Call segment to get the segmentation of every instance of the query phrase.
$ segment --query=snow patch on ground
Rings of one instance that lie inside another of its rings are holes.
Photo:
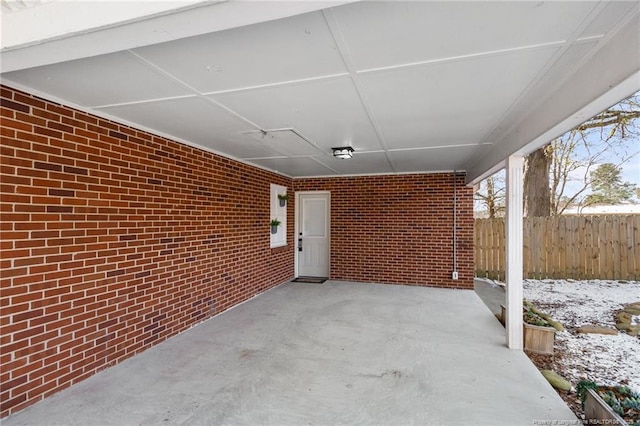
[[[622,333],[615,335],[577,334],[575,330],[582,325],[592,324],[615,327],[614,313],[630,303],[640,301],[640,281],[625,282],[598,280],[579,281],[569,280],[524,280],[524,298],[550,314],[556,319],[563,323],[567,330],[556,334],[556,342],[557,352],[562,355],[555,360],[558,365],[558,373],[562,375],[574,385],[580,380],[587,379],[606,385],[614,385],[625,383],[640,393],[640,337],[635,337]],[[634,316],[633,320],[639,322],[640,316]]]
[[[640,213],[640,204],[621,204],[617,205],[588,206],[580,209],[574,207],[572,208],[568,208],[562,213],[566,215],[573,214],[581,214],[585,215],[590,214],[596,215],[609,214],[635,214]]]

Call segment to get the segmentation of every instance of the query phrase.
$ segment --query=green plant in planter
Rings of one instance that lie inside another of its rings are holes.
[[[584,405],[586,400],[587,394],[588,389],[592,389],[597,392],[598,386],[595,382],[587,380],[581,380],[576,386],[576,392],[582,403],[582,407],[584,410]]]
[[[277,233],[277,229],[278,227],[281,223],[281,221],[277,219],[273,219],[270,221],[271,233],[273,234]]]
[[[530,311],[525,310],[523,314],[523,319],[526,324],[534,325],[539,326],[546,327],[550,327],[550,324],[548,322],[538,315]]]
[[[523,303],[523,319],[525,323],[532,325],[547,327],[552,327],[559,331],[563,331],[565,330],[562,324],[554,319],[548,314],[543,312],[538,309],[530,302],[525,300]]]
[[[640,426],[640,394],[632,390],[626,386],[607,386],[597,385],[594,381],[582,380],[576,386],[577,395],[582,400],[582,408],[584,409],[588,389],[594,390],[600,397],[615,413],[624,418],[632,426]]]
[[[283,207],[285,206],[288,199],[288,194],[284,193],[286,194],[278,194],[277,197],[278,197],[280,206]]]
[[[624,411],[618,398],[612,391],[608,390],[609,391],[599,392],[600,397],[602,398],[604,402],[608,404],[617,415],[623,415]]]
[[[640,397],[633,398],[631,397],[626,397],[626,398],[622,400],[621,404],[624,409],[632,409],[638,411],[640,411]]]

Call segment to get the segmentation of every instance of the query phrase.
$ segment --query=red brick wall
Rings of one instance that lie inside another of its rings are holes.
[[[473,258],[472,192],[458,175],[458,281],[452,281],[452,174],[381,176],[293,180],[4,87],[0,88],[2,125],[0,205],[1,209],[0,306],[0,416],[10,414],[152,346],[293,276],[293,202],[288,202],[288,246],[270,250],[269,183],[274,183],[298,190],[330,190],[332,199],[332,279],[472,288]]]
[[[294,186],[295,191],[323,190],[331,192],[331,279],[473,289],[473,190],[464,185],[464,175],[457,175],[457,251],[459,280],[452,280],[453,262],[453,213],[454,177],[452,173],[334,178],[295,179]]]
[[[289,227],[288,246],[270,250],[269,183],[293,187],[290,179],[3,87],[1,93],[2,142],[1,147],[1,206],[2,212],[0,322],[1,416],[7,415],[152,346],[293,276],[293,226]],[[289,203],[289,217],[293,217],[293,203]]]

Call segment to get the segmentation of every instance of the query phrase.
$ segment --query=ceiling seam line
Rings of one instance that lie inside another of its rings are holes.
[[[359,74],[367,74],[379,72],[392,71],[408,69],[431,65],[446,64],[481,58],[485,58],[495,56],[500,56],[515,53],[524,52],[552,47],[561,47],[568,44],[567,40],[563,40],[522,47],[501,49],[492,51],[447,57],[447,58],[432,59],[396,65],[372,68],[356,71]]]
[[[353,173],[349,174],[329,175],[313,175],[297,177],[292,177],[293,180],[297,180],[319,178],[333,178],[337,179],[342,178],[356,177],[379,176],[388,176],[409,175],[442,174],[450,174],[455,172],[462,173],[466,173],[466,169],[442,169],[444,170],[428,171],[418,171],[396,172],[390,173],[386,172],[372,173]]]
[[[422,147],[397,148],[393,149],[389,149],[389,152],[401,152],[412,151],[431,150],[436,149],[455,148],[474,147],[479,145],[475,143],[469,144],[462,144],[442,145]]]
[[[552,86],[546,95],[540,97],[529,109],[536,110],[542,106],[556,91],[582,67],[585,62],[589,61],[591,57],[599,51],[595,48],[601,43],[605,43],[612,38],[640,13],[640,4],[635,4],[629,12],[614,26],[612,30],[607,33],[605,37],[601,38],[593,48],[578,61],[574,65],[569,72],[568,72]],[[495,145],[487,152],[484,155],[476,157],[469,161],[466,165],[469,170],[473,169],[475,165],[481,163],[493,150],[498,149]],[[512,124],[503,134],[510,135],[524,119],[520,119],[517,123]],[[519,148],[517,152],[521,152],[523,148]],[[506,137],[503,135],[502,140]]]
[[[602,3],[597,3],[580,24],[567,39],[567,43],[556,52],[547,62],[515,100],[511,104],[497,121],[495,125],[481,138],[477,148],[471,154],[465,162],[466,167],[470,168],[485,155],[477,155],[482,146],[487,140],[506,119],[513,110],[542,80],[557,63],[567,50],[574,45],[575,42],[588,26],[602,11],[606,6]],[[560,83],[566,80],[568,75],[572,75],[579,67],[575,65],[572,72],[566,73],[564,78],[554,85],[548,92],[553,93]],[[504,130],[503,134],[508,134],[520,124],[524,118],[522,118],[517,123],[513,123]],[[530,108],[534,110],[537,106],[541,105],[542,101],[540,101]],[[582,63],[587,53],[578,63]],[[544,99],[548,98],[549,94],[546,95]],[[488,155],[489,151],[484,154]]]
[[[314,154],[310,154],[292,155],[286,156],[282,153],[282,157],[250,157],[242,158],[245,160],[263,160],[273,158],[287,158],[285,157],[294,158],[302,158],[323,157],[327,157],[327,155],[323,153],[322,155]],[[369,150],[367,151],[359,151],[355,154],[359,155],[374,154],[384,153],[384,150]],[[408,148],[411,149],[413,148]]]
[[[259,130],[263,130],[262,126],[258,125],[247,118],[227,107],[221,103],[204,95],[195,88],[184,82],[145,58],[131,50],[125,51],[132,56],[161,74],[167,78],[184,87],[192,91],[195,96],[224,110],[238,119],[251,126]]]
[[[341,175],[341,173],[330,166],[324,163],[318,159],[312,156],[311,156],[307,158],[309,158],[313,161],[334,172],[335,174],[340,175]]]
[[[300,155],[298,156],[288,155],[274,148],[268,144],[264,142],[262,142],[267,134],[272,133],[282,132],[289,131],[297,136],[309,145],[316,149],[320,153],[325,154],[325,151],[319,145],[314,142],[300,131],[293,127],[287,127],[283,128],[269,129],[264,129],[241,132],[243,134],[247,135],[250,133],[255,134],[260,132],[263,136],[260,141],[262,145],[286,157],[305,157],[309,155]],[[258,141],[256,140],[258,139],[252,138],[250,139]]]
[[[397,168],[389,155],[388,146],[385,140],[381,129],[380,129],[374,114],[367,102],[357,77],[357,73],[351,57],[335,17],[331,9],[324,9],[322,13],[329,30],[338,50],[349,73],[355,89],[361,103],[385,153],[387,161],[393,172],[397,172]]]
[[[94,109],[101,109],[117,107],[124,106],[137,105],[141,105],[153,103],[158,102],[176,100],[193,98],[197,98],[199,96],[196,94],[189,94],[187,95],[183,95],[163,97],[163,98],[148,99],[137,101],[125,102],[109,104],[105,104],[93,106],[89,106],[89,108]]]
[[[207,102],[220,108],[247,124],[259,130],[264,131],[263,127],[245,117],[219,102],[215,100],[205,96],[199,95],[200,98]]]
[[[598,41],[602,39],[606,38],[606,34],[599,34],[597,35],[581,37],[577,38],[575,41],[576,44],[586,43],[594,41]]]
[[[268,130],[238,113],[220,102],[208,96],[206,96],[195,88],[184,82],[150,61],[138,54],[130,50],[126,51],[141,62],[155,71],[160,73],[167,78],[181,85],[191,91],[192,91],[195,97],[199,98],[210,104],[222,109],[236,118],[253,127],[258,131],[267,132]],[[308,138],[300,133],[297,129],[292,129],[293,132],[312,146],[322,152],[322,149]],[[256,141],[263,146],[287,157],[284,153],[274,148],[263,141]],[[338,172],[329,167],[325,166],[336,173]]]
[[[130,49],[124,52],[132,57],[151,70],[174,82],[175,83],[192,92],[193,95],[198,96],[202,96],[202,94],[194,87],[186,83],[180,79],[174,76],[170,73],[146,58]]]
[[[568,38],[568,42],[566,46],[555,54],[534,78],[535,84],[530,84],[516,100],[512,104],[505,112],[498,122],[502,123],[509,113],[513,108],[526,94],[532,90],[534,86],[538,84],[542,78],[557,62],[560,57],[575,43],[579,36],[586,28],[599,14],[606,6],[602,3],[598,3],[577,28]],[[563,81],[567,79],[566,75],[572,75],[579,66],[577,65],[583,62],[584,57],[588,56],[588,53],[573,67],[573,71],[565,74],[565,77],[559,81]],[[513,124],[506,129],[504,133],[510,133],[519,123]],[[484,142],[491,134],[499,124],[488,133],[480,141]],[[560,83],[556,83],[549,92],[553,93]]]
[[[55,103],[61,104],[85,113],[94,115],[99,118],[107,120],[118,125],[128,127],[136,131],[146,132],[155,137],[161,138],[223,157],[243,164],[247,164],[257,168],[263,170],[285,176],[294,179],[292,175],[271,169],[265,166],[235,156],[231,154],[222,152],[212,148],[160,130],[152,128],[140,123],[135,123],[124,118],[112,115],[105,111],[96,111],[90,107],[77,104],[72,101],[62,99],[55,96],[36,89],[32,89],[19,83],[12,82],[11,87],[34,95]]]
[[[319,81],[326,81],[349,76],[349,73],[340,73],[336,74],[332,74],[325,76],[307,78],[305,79],[289,80],[281,82],[268,84],[252,86],[208,92],[201,93],[206,96],[211,96],[238,93],[246,91],[257,90],[268,88],[273,88],[287,86]]]
[[[274,152],[276,152],[280,156],[270,157],[264,157],[267,158],[273,158],[277,159],[288,158],[289,156],[277,149],[269,145],[264,141],[264,137],[267,133],[267,131],[260,129],[255,131],[245,132],[241,132],[246,136],[259,144],[265,148],[269,149]],[[247,133],[262,133],[262,138],[258,139],[252,138]],[[249,158],[245,160],[250,160]]]
[[[323,153],[325,152],[320,146],[309,138],[299,130],[297,128],[291,127],[287,129],[289,130],[295,134],[320,152]]]

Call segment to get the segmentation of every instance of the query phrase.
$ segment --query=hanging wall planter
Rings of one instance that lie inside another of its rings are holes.
[[[286,203],[288,199],[288,195],[286,194],[278,194],[278,198],[280,207],[285,207]]]
[[[272,234],[276,234],[277,232],[278,227],[281,223],[281,221],[277,219],[273,219],[270,221],[271,233]]]

